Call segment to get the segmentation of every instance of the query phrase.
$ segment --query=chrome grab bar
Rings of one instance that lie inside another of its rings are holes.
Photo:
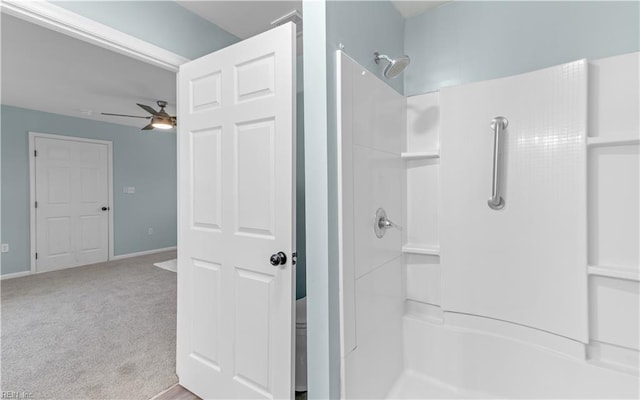
[[[503,208],[505,204],[504,200],[501,195],[500,173],[501,169],[500,144],[501,134],[508,126],[508,120],[503,117],[499,116],[492,119],[490,126],[494,133],[493,167],[492,181],[492,191],[490,199],[488,200],[488,204],[491,209],[498,210]]]

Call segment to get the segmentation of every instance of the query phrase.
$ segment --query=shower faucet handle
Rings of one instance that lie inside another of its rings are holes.
[[[397,228],[397,225],[388,219],[382,218],[378,220],[378,227],[381,229]]]
[[[391,228],[395,228],[401,231],[401,226],[396,224],[387,218],[386,212],[383,208],[379,208],[376,212],[374,223],[374,231],[377,237],[381,238],[385,235],[386,231]]]

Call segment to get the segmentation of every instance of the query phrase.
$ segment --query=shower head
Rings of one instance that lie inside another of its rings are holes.
[[[375,56],[374,61],[379,65],[380,60],[384,60],[388,62],[388,64],[385,68],[383,73],[385,77],[389,79],[397,77],[410,63],[410,59],[408,55],[403,55],[395,59],[391,59],[388,55],[379,54],[376,50],[373,55]]]

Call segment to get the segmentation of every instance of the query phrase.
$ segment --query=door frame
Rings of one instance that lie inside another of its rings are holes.
[[[165,49],[135,37],[46,1],[3,0],[0,4],[0,11],[7,14],[51,30],[56,31],[92,44],[177,73],[180,65],[191,60]]]
[[[35,253],[36,253],[36,231],[37,227],[36,220],[36,210],[34,206],[36,199],[36,158],[34,155],[36,138],[42,138],[96,144],[107,145],[107,173],[108,177],[107,182],[108,199],[110,210],[108,218],[108,250],[107,261],[114,259],[114,212],[113,189],[113,149],[112,141],[86,138],[28,131],[29,144],[28,154],[29,160],[29,169],[30,191],[29,201],[30,217],[30,273],[37,273]],[[59,269],[65,269],[70,267],[64,267]]]
[[[20,19],[69,36],[82,40],[86,42],[173,72],[177,74],[179,70],[179,66],[191,60],[160,47],[96,21],[70,11],[47,1],[0,0],[0,12],[8,14]],[[309,319],[309,325],[322,324],[325,320],[321,316],[320,320]],[[314,334],[308,337],[308,343],[319,344]],[[325,368],[329,365],[320,360],[321,368]],[[317,360],[309,360],[309,364],[318,364]],[[35,251],[31,251],[31,256],[35,262]],[[31,274],[35,264],[31,262]],[[306,161],[304,165],[310,165],[310,161]],[[307,216],[310,212],[310,208],[307,208]],[[320,348],[326,348],[322,344]],[[180,239],[178,234],[178,243]]]
[[[43,1],[1,0],[0,5],[0,12],[63,34],[106,49],[173,72],[177,74],[180,65],[191,60],[165,49],[73,12],[49,2]],[[34,178],[30,176],[30,258],[30,271],[25,274],[32,274],[37,272],[35,266],[35,211],[32,206],[35,192]],[[109,219],[110,228],[109,247],[109,260],[114,259],[113,248],[113,212]],[[29,157],[30,175],[35,172],[34,166],[32,141],[29,137]],[[111,167],[108,172],[110,177],[109,189],[111,194],[109,200],[113,208],[113,172]],[[109,144],[109,159],[112,166],[112,148]],[[45,133],[32,132],[46,137]],[[52,135],[59,138],[63,135]]]

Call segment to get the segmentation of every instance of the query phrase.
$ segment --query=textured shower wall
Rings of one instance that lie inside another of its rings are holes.
[[[588,85],[587,205],[588,261],[583,270],[589,276],[588,300],[589,322],[588,333],[587,358],[617,368],[637,373],[640,345],[638,341],[640,260],[638,245],[640,241],[639,224],[640,160],[639,156],[640,124],[638,112],[640,108],[640,85],[638,73],[640,69],[640,52],[625,55],[590,61]],[[437,251],[439,247],[439,199],[440,183],[438,160],[430,161],[407,161],[407,191],[405,247]],[[442,287],[440,256],[424,254],[408,254],[405,259],[406,277],[406,293],[410,313],[419,314],[422,318],[442,320]],[[408,98],[406,152],[438,152],[440,132],[440,98],[438,92]],[[563,345],[557,349],[566,351],[568,347]]]
[[[305,20],[304,56],[305,60],[305,132],[306,182],[307,269],[309,366],[309,392],[311,398],[338,398],[340,394],[340,370],[339,275],[336,267],[338,263],[338,222],[337,205],[338,201],[336,89],[336,52],[343,43],[345,52],[379,75],[384,67],[373,64],[373,51],[378,50],[394,54],[402,54],[404,43],[404,19],[390,1],[303,1]],[[403,83],[401,79],[393,81],[394,89],[401,93]]]
[[[343,398],[383,398],[403,369],[402,348],[402,319],[404,299],[402,277],[401,231],[390,228],[382,238],[377,238],[374,231],[375,214],[378,208],[384,208],[389,219],[399,223],[402,212],[402,187],[401,134],[404,130],[405,98],[353,60],[340,52],[339,95],[341,110],[339,131],[341,170],[340,200],[341,228],[341,278],[343,382]]]

